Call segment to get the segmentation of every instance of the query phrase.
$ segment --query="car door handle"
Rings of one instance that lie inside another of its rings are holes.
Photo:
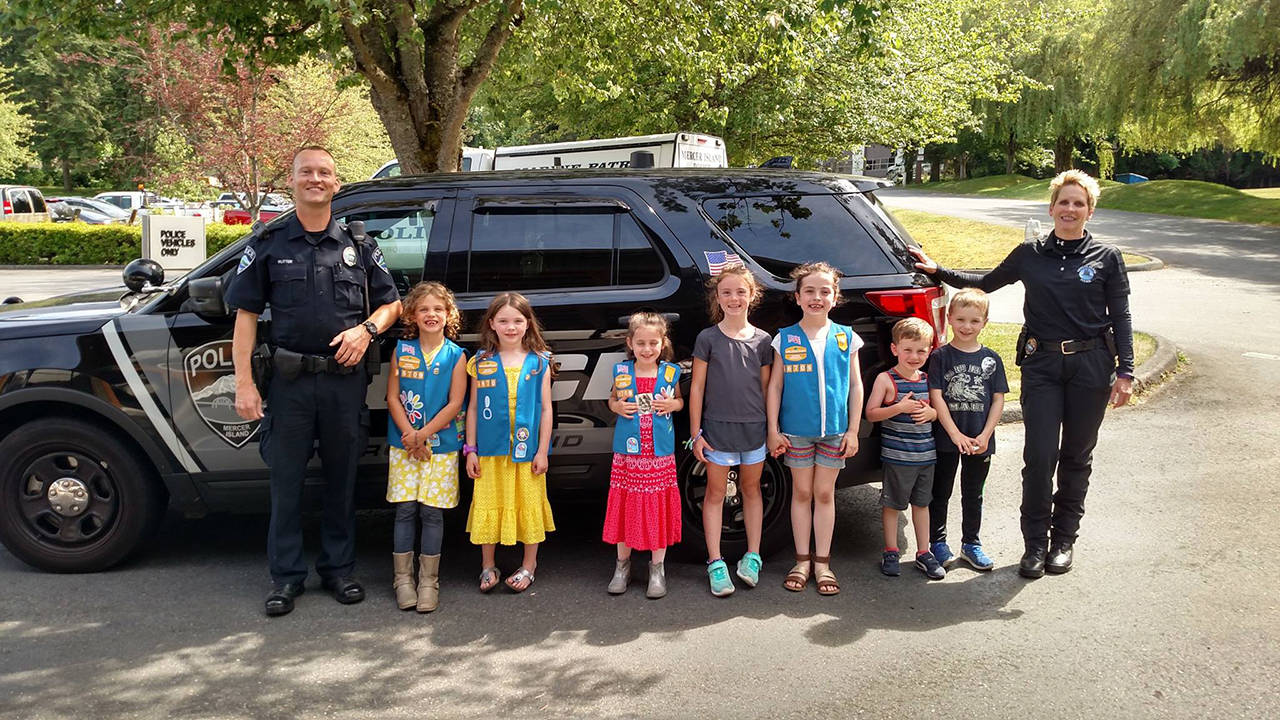
[[[680,317],[679,313],[670,312],[659,314],[667,321],[668,325],[673,325],[679,321]],[[619,327],[628,327],[630,320],[631,314],[619,316],[617,319],[617,323]]]

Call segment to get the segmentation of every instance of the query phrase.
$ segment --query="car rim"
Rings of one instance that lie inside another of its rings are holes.
[[[119,494],[114,481],[106,467],[80,452],[63,452],[44,453],[28,463],[22,473],[19,487],[20,513],[27,532],[39,542],[67,547],[81,546],[99,538],[110,529],[119,511]]]
[[[682,510],[695,525],[701,525],[703,501],[706,491],[706,466],[691,454],[684,458],[680,468]],[[762,528],[769,529],[782,513],[788,512],[788,500],[780,474],[781,470],[776,463],[766,460],[763,467],[760,481],[763,510]],[[732,468],[729,472],[725,495],[721,538],[723,542],[743,542],[746,538],[746,532],[741,494],[738,489],[738,468]]]

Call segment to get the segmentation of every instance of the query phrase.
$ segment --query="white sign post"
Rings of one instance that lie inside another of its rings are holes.
[[[187,271],[194,268],[206,259],[206,245],[205,224],[203,218],[165,215],[144,215],[142,219],[142,257],[157,261],[164,269]]]

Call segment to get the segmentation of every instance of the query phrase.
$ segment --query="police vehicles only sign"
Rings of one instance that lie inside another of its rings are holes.
[[[144,215],[142,219],[142,257],[154,260],[167,270],[191,270],[206,260],[206,243],[204,218],[160,215]]]

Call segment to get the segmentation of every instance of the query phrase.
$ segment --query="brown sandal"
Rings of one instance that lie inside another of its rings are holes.
[[[805,590],[809,579],[810,571],[810,566],[806,566],[802,569],[802,563],[809,563],[811,559],[810,554],[796,554],[796,565],[789,571],[784,580],[784,588],[793,592],[801,592]]]
[[[840,590],[839,584],[835,575],[830,568],[830,556],[818,556],[814,555],[813,559],[815,566],[815,578],[818,594],[825,596],[833,596],[839,594]],[[826,569],[820,571],[816,571],[816,564],[819,563],[826,565]]]

